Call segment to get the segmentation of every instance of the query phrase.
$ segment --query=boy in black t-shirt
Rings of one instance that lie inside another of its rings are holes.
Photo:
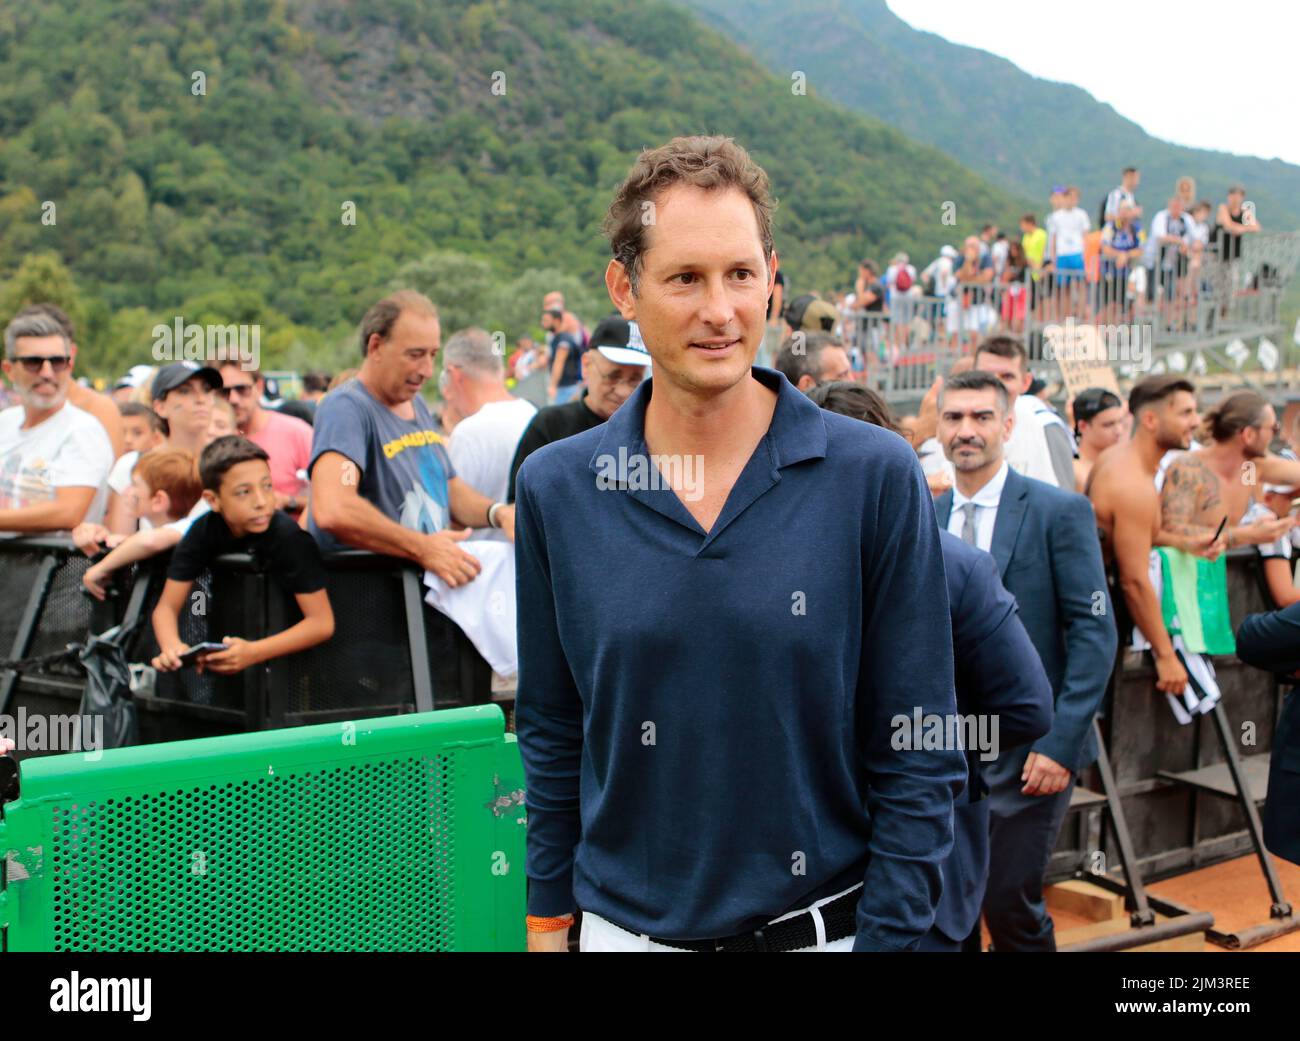
[[[246,551],[261,561],[280,585],[293,594],[304,618],[284,631],[257,641],[228,636],[221,639],[228,649],[201,657],[198,668],[231,675],[249,666],[312,647],[332,637],[335,623],[327,592],[324,568],[315,540],[284,513],[277,511],[267,452],[238,435],[217,438],[203,450],[199,462],[200,480],[211,511],[196,520],[173,554],[165,587],[151,619],[161,652],[151,663],[162,672],[181,668],[180,658],[189,648],[179,637],[178,618],[195,579],[221,554]]]

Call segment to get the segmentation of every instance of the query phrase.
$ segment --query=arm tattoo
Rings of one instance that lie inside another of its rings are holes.
[[[1178,534],[1192,534],[1204,528],[1204,524],[1198,522],[1198,517],[1220,505],[1219,480],[1195,454],[1189,453],[1172,463],[1168,469],[1161,496],[1162,529]]]

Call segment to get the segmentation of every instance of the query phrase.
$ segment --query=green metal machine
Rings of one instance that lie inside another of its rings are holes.
[[[522,761],[498,706],[483,706],[25,760],[17,800],[0,804],[0,933],[7,951],[509,951],[525,949],[524,809]]]

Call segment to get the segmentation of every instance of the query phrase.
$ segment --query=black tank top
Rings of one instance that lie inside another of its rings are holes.
[[[1220,257],[1224,260],[1235,260],[1240,258],[1242,234],[1235,234],[1219,223],[1216,215],[1216,221],[1211,234],[1211,243],[1216,246]],[[1242,223],[1243,210],[1235,214],[1229,210],[1230,217],[1237,223]]]

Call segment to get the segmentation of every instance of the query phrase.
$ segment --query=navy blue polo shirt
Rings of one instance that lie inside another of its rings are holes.
[[[941,887],[940,865],[951,846],[953,796],[962,790],[966,769],[961,751],[906,748],[896,716],[955,713],[951,633],[944,567],[931,499],[913,449],[888,430],[820,410],[775,370],[755,367],[752,377],[779,392],[771,425],[738,479],[711,531],[706,534],[665,482],[646,482],[631,460],[647,458],[643,421],[654,383],[647,380],[606,424],[535,451],[518,474],[516,527],[519,653],[516,729],[527,777],[529,913],[554,917],[580,906],[634,932],[675,939],[713,938],[743,931],[865,880],[854,948],[859,950],[908,948],[930,928]],[[609,487],[619,459],[627,482]]]

